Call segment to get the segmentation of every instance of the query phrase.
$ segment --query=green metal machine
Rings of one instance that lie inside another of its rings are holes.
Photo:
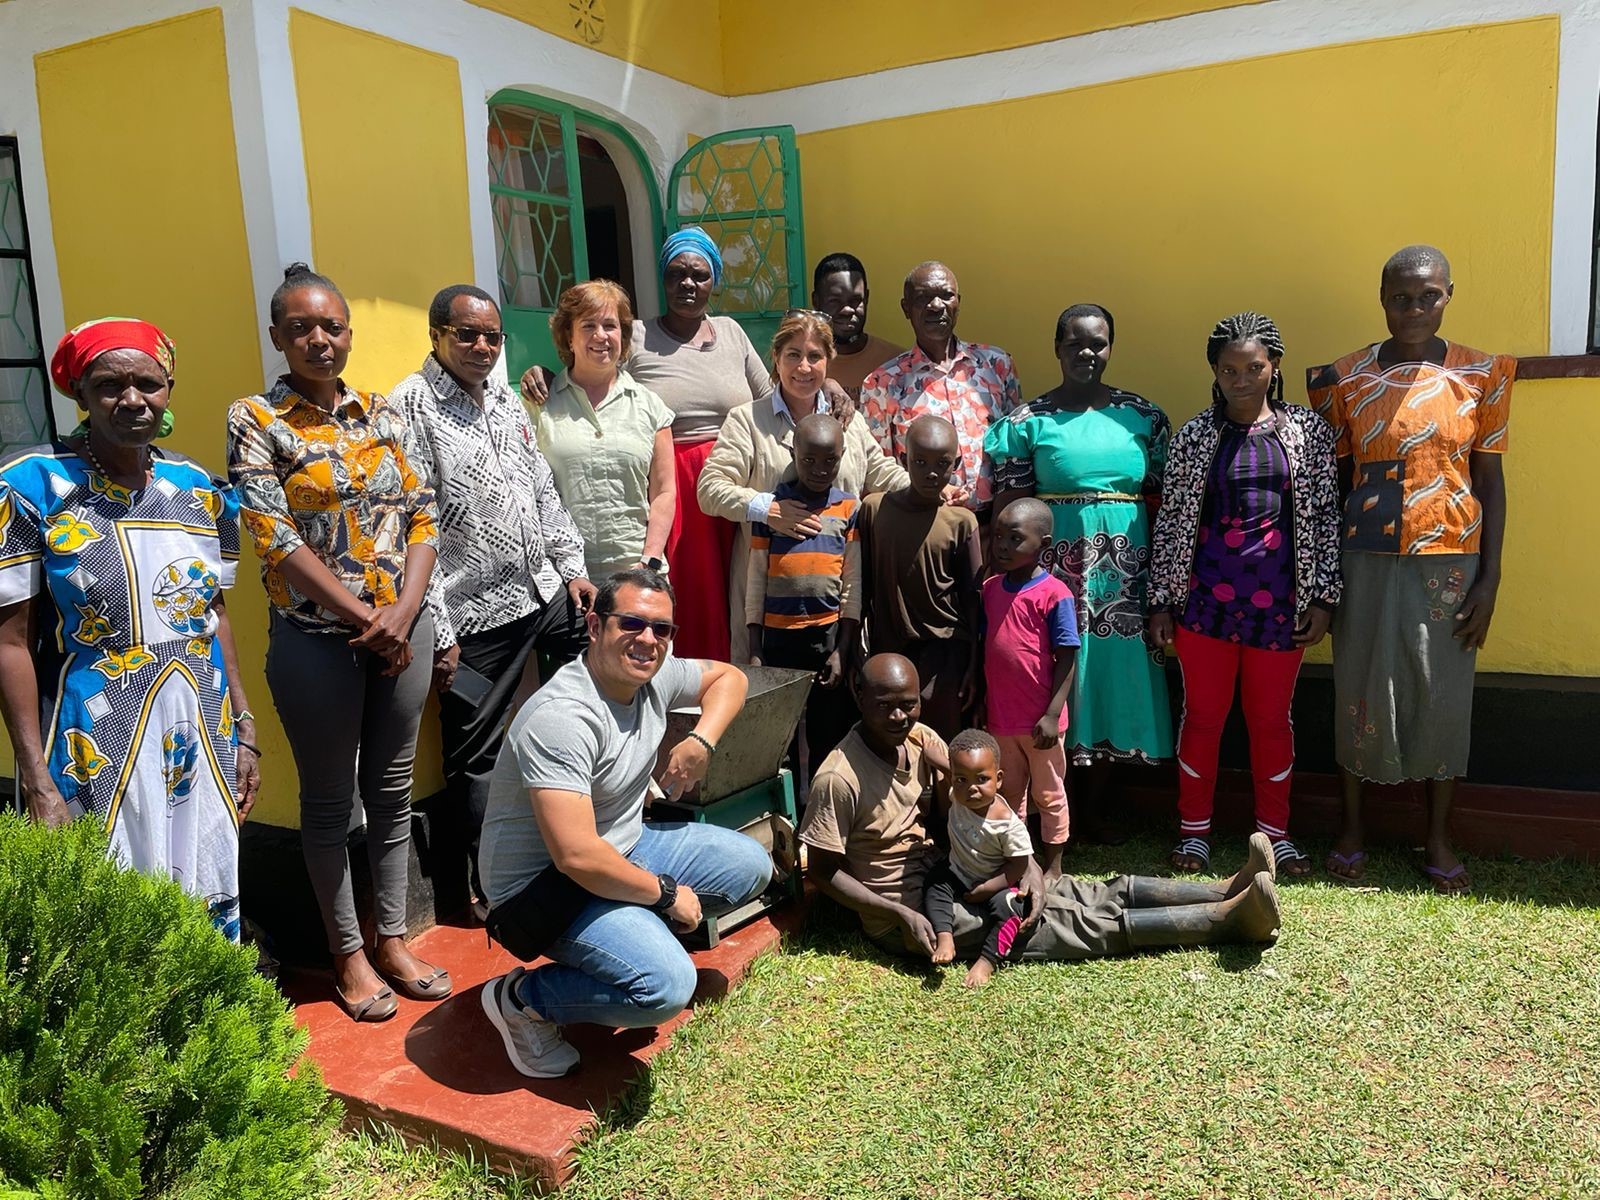
[[[707,917],[702,926],[704,945],[715,946],[722,936],[785,901],[799,898],[802,887],[794,832],[798,819],[793,777],[781,763],[802,713],[813,678],[809,672],[767,667],[739,667],[751,681],[744,707],[720,740],[704,780],[676,801],[655,800],[648,813],[651,820],[677,820],[707,823],[744,832],[765,844],[774,857],[774,881],[764,893],[740,908],[719,917]],[[672,711],[657,768],[659,775],[673,746],[683,739],[699,718],[699,709],[684,709]]]

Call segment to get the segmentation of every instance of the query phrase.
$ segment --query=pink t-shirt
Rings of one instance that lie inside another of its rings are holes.
[[[985,623],[985,672],[987,687],[988,731],[997,736],[1029,735],[1051,702],[1055,649],[1080,644],[1074,596],[1062,579],[1046,571],[1019,587],[1008,583],[1003,576],[992,576],[982,583],[982,600]],[[1064,732],[1068,726],[1068,710],[1063,706],[1059,728]]]

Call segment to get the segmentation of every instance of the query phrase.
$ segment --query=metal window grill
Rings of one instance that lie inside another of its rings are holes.
[[[19,449],[49,441],[54,434],[28,237],[17,142],[14,137],[0,137],[0,453],[7,454]]]

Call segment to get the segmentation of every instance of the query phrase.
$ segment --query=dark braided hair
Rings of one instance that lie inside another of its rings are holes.
[[[291,293],[302,288],[313,287],[327,291],[338,297],[345,308],[348,320],[349,305],[339,288],[330,279],[313,271],[309,265],[303,262],[293,262],[285,269],[283,281],[273,293],[269,307],[269,316],[273,325],[280,323],[286,312],[286,297]]]
[[[1070,306],[1061,312],[1056,323],[1055,343],[1058,347],[1064,338],[1068,324],[1074,319],[1085,318],[1103,319],[1106,324],[1108,345],[1114,344],[1114,320],[1111,313],[1101,305],[1090,303],[1079,303]]]
[[[1273,377],[1268,396],[1269,402],[1283,403],[1283,375],[1278,365],[1286,352],[1282,337],[1275,323],[1268,316],[1252,311],[1247,311],[1224,318],[1215,325],[1207,341],[1206,352],[1207,361],[1213,368],[1217,365],[1222,350],[1228,346],[1256,341],[1265,349],[1274,366]],[[1220,404],[1225,402],[1220,385],[1214,381],[1212,391],[1213,401]]]

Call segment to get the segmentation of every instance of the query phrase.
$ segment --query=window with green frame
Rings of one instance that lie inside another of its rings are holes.
[[[507,365],[513,379],[530,364],[559,365],[548,331],[548,320],[563,289],[590,277],[580,139],[594,152],[596,143],[591,134],[604,136],[614,166],[620,155],[630,159],[648,202],[648,214],[631,214],[648,221],[648,244],[658,244],[662,222],[655,180],[643,151],[620,125],[561,102],[514,89],[499,91],[489,101],[488,152],[499,292],[508,339]]]
[[[631,221],[646,220],[652,260],[665,232],[693,223],[704,226],[723,254],[724,276],[710,304],[712,311],[738,319],[758,347],[766,346],[785,309],[806,303],[807,286],[798,155],[792,126],[727,131],[700,140],[673,165],[667,182],[665,214],[656,178],[640,145],[619,124],[564,103],[516,89],[504,89],[489,99],[488,153],[499,293],[507,335],[507,370],[514,380],[531,364],[560,365],[548,331],[548,320],[563,289],[591,277],[581,154],[604,153],[619,170],[630,160],[648,204],[648,215],[630,209]],[[654,286],[656,306],[663,300],[653,266],[633,254],[636,287]]]
[[[14,137],[0,137],[0,453],[6,454],[53,439],[54,430],[27,229],[17,142]]]

